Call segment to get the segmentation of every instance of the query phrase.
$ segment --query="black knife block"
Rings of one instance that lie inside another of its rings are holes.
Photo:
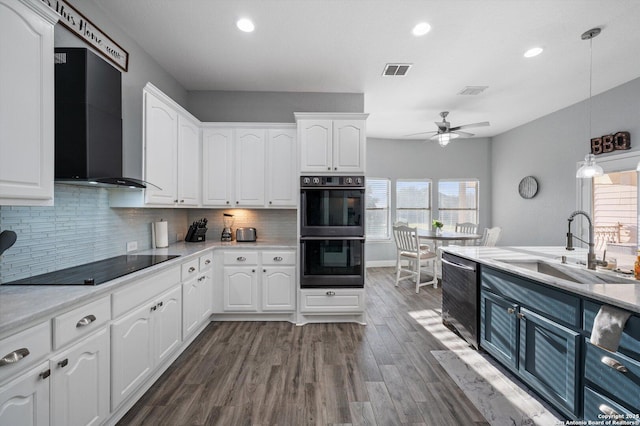
[[[201,242],[206,240],[206,236],[207,228],[205,227],[196,227],[192,225],[188,229],[185,239],[186,242]]]

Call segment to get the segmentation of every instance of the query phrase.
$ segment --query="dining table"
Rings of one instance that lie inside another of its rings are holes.
[[[449,243],[453,241],[461,241],[465,246],[470,241],[479,240],[483,236],[480,234],[448,231],[437,231],[430,229],[418,228],[417,230],[418,236],[420,240],[428,240],[433,241],[434,247],[434,251],[437,255],[436,261],[437,265],[437,272],[440,276],[441,264],[441,254],[438,246],[444,242]]]

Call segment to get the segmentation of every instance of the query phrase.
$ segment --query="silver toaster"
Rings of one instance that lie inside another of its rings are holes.
[[[241,227],[236,229],[236,242],[253,242],[257,240],[257,232],[255,228],[251,227]]]

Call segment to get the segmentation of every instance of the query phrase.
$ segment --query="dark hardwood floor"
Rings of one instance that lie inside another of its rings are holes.
[[[436,321],[441,302],[441,288],[423,287],[417,295],[411,282],[405,281],[395,288],[392,268],[372,268],[368,270],[367,291],[368,324],[364,326],[348,323],[295,325],[285,322],[213,322],[202,333],[125,416],[118,425],[395,425],[488,425],[486,421],[433,357],[429,351],[447,349],[440,340],[417,322],[409,312],[429,311]]]

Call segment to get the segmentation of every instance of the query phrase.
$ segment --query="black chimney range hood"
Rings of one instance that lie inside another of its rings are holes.
[[[60,183],[67,183],[113,187],[146,188],[147,183],[142,180],[122,177],[122,94],[121,73],[93,52],[85,48],[55,48],[55,180]]]

